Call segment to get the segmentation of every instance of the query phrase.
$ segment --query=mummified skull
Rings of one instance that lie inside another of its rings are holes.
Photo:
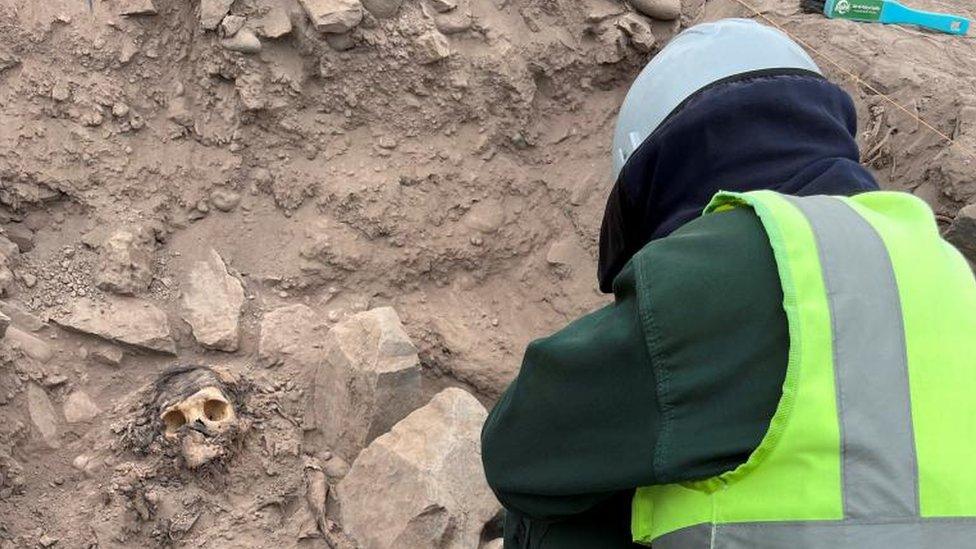
[[[179,445],[186,464],[190,468],[195,468],[225,454],[228,433],[237,428],[238,419],[233,402],[229,397],[229,390],[213,371],[208,368],[196,366],[179,366],[165,371],[156,384],[155,406],[159,414],[160,430],[165,440]]]

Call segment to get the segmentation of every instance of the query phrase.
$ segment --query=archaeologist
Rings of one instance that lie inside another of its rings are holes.
[[[976,539],[976,397],[976,285],[966,260],[941,238],[929,207],[909,194],[880,192],[871,174],[859,164],[854,104],[845,92],[825,79],[807,53],[778,31],[746,20],[731,19],[697,26],[678,35],[638,76],[620,110],[612,151],[615,179],[600,232],[599,287],[615,301],[527,347],[520,372],[489,416],[481,435],[487,479],[506,509],[505,547],[580,548],[631,547],[636,542],[658,548],[904,548],[973,547]]]

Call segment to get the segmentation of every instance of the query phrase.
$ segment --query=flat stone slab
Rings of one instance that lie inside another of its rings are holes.
[[[135,298],[109,297],[105,302],[98,302],[88,299],[81,300],[74,303],[68,313],[54,319],[57,324],[66,328],[141,348],[176,355],[176,347],[171,335],[168,319],[163,311],[148,301]]]

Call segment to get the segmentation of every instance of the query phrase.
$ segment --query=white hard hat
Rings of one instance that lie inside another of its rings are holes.
[[[613,177],[615,181],[629,157],[651,133],[663,122],[670,113],[691,95],[712,83],[741,74],[774,69],[799,69],[820,73],[819,68],[802,48],[779,30],[745,19],[725,19],[698,25],[681,32],[645,66],[630,88],[619,112],[612,145],[613,165]]]

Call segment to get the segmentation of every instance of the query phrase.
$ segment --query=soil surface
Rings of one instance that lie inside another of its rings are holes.
[[[830,78],[844,85],[858,104],[863,159],[886,188],[911,191],[931,203],[944,227],[976,197],[976,38],[940,35],[913,28],[852,23],[801,13],[793,1],[745,0],[759,15],[735,0],[683,0],[678,20],[644,18],[620,0],[407,0],[380,19],[376,1],[349,33],[321,32],[297,0],[47,0],[0,0],[0,226],[14,247],[4,250],[2,310],[12,321],[0,346],[0,547],[342,547],[341,524],[309,526],[304,508],[310,468],[338,479],[345,471],[328,470],[334,458],[301,420],[307,389],[292,371],[263,361],[258,342],[277,326],[263,322],[267,311],[305,304],[327,328],[363,310],[393,306],[419,352],[426,398],[448,386],[463,387],[489,407],[517,371],[524,346],[608,301],[595,287],[596,242],[610,174],[609,147],[617,109],[638,70],[678,31],[696,22],[732,16],[767,17],[819,52],[814,57]],[[159,375],[175,363],[211,365],[242,423],[224,437],[235,450],[223,459],[193,470],[174,460],[145,411],[159,396]],[[915,0],[912,6],[976,16],[969,3]],[[220,322],[221,309],[240,299],[240,325]],[[217,30],[204,29],[207,9],[225,3]],[[343,16],[325,25],[351,25]]]

